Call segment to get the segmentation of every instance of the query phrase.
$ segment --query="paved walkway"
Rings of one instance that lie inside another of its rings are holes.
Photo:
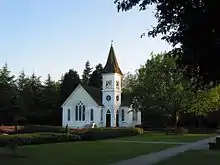
[[[120,162],[112,164],[113,165],[148,165],[152,165],[158,163],[158,162],[169,158],[177,155],[186,151],[193,149],[200,149],[207,146],[207,145],[210,141],[214,141],[215,139],[215,137],[211,137],[213,138],[209,138],[195,142],[179,146],[167,149],[159,152],[151,153],[147,155],[144,155],[133,158],[126,160],[124,160]]]
[[[191,144],[188,142],[167,142],[157,141],[159,142],[151,141],[134,141],[120,140],[122,141],[116,140],[109,140],[106,142],[111,142],[126,143],[137,143],[152,144],[178,144],[182,145],[187,144]]]

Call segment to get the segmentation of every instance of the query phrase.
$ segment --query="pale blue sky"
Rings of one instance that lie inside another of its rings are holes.
[[[153,15],[152,8],[145,12],[140,12],[136,9],[123,13],[117,13],[115,4],[113,4],[113,0],[34,0],[0,0],[0,65],[3,66],[6,61],[13,74],[17,74],[23,69],[29,75],[34,72],[39,76],[45,78],[48,73],[56,80],[60,79],[61,75],[72,68],[76,70],[81,74],[86,60],[90,61],[93,67],[99,63],[105,64],[110,46],[111,40],[114,40],[114,47],[119,64],[123,72],[132,72],[148,59],[150,52],[161,52],[172,49],[165,41],[161,41],[159,37],[155,39],[147,37],[140,38],[141,33],[150,28],[157,23]]]

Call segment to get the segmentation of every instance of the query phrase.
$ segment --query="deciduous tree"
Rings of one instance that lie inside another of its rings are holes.
[[[155,16],[158,22],[158,24],[151,29],[148,33],[148,35],[154,37],[158,36],[158,34],[162,34],[162,39],[173,45],[173,46],[180,45],[180,47],[173,50],[173,55],[177,55],[182,57],[179,62],[188,68],[188,71],[191,75],[199,66],[199,75],[207,82],[211,81],[218,82],[220,79],[220,69],[218,61],[218,57],[220,53],[219,43],[220,37],[220,22],[217,15],[220,15],[219,5],[219,1],[201,0],[113,0],[117,5],[118,11],[127,11],[132,9],[133,7],[138,6],[140,10],[147,10],[149,5],[155,6]]]

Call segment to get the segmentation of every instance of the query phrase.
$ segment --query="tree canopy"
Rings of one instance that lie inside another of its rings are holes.
[[[149,31],[147,35],[154,37],[158,36],[158,34],[162,34],[162,39],[175,46],[179,44],[180,46],[179,48],[175,48],[171,53],[173,55],[177,55],[181,58],[180,63],[188,67],[188,71],[191,75],[199,66],[199,75],[207,82],[211,81],[218,82],[220,79],[220,66],[218,63],[218,57],[220,53],[219,41],[220,39],[220,20],[216,16],[220,14],[219,5],[219,1],[201,0],[135,0],[114,0],[114,4],[116,2],[118,11],[127,11],[132,9],[133,7],[138,6],[140,10],[147,10],[149,5],[154,5],[156,9],[155,17],[157,18],[158,24]]]
[[[89,79],[89,81],[88,85],[91,86],[99,88],[103,87],[102,86],[102,74],[103,68],[102,64],[97,64],[99,65],[96,65],[95,69],[92,73]]]
[[[92,69],[91,65],[89,61],[86,61],[85,65],[85,69],[83,71],[82,80],[82,84],[84,84],[88,85],[89,83],[89,81],[93,67]]]
[[[155,55],[151,54],[151,59],[147,61],[144,65],[139,68],[136,76],[129,75],[127,78],[129,80],[126,88],[134,94],[135,98],[133,106],[137,109],[141,110],[144,112],[153,110],[154,112],[158,111],[158,113],[164,114],[167,118],[171,118],[175,121],[176,125],[179,124],[179,120],[182,114],[186,113],[190,113],[196,115],[205,115],[210,112],[218,110],[220,105],[219,92],[219,87],[203,90],[197,90],[193,84],[193,80],[188,77],[184,76],[185,69],[176,64],[176,59],[173,57],[166,56],[166,54],[161,54]]]
[[[82,81],[77,71],[73,69],[71,69],[64,74],[61,79],[56,81],[52,79],[51,75],[49,73],[45,80],[42,80],[42,77],[38,76],[34,73],[28,77],[25,73],[23,69],[18,76],[13,75],[7,65],[6,63],[0,70],[0,124],[15,124],[18,120],[20,121],[21,119],[32,124],[57,125],[61,124],[62,111],[60,108],[62,104],[67,98]],[[88,75],[84,77],[85,83],[90,83],[86,85],[88,85],[96,87],[101,89],[101,75],[103,68],[101,64],[97,64],[92,74],[91,73],[91,65],[87,61],[84,74]]]

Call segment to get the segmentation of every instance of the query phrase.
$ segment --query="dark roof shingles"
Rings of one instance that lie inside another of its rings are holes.
[[[98,88],[86,85],[82,85],[83,87],[90,95],[97,103],[98,105],[103,106],[102,101],[102,92],[100,88]],[[132,102],[133,98],[129,93],[122,93],[121,96],[121,106],[130,106]]]
[[[107,61],[105,66],[103,70],[103,73],[117,73],[121,75],[123,75],[121,70],[118,64],[115,54],[113,46],[111,45]]]

